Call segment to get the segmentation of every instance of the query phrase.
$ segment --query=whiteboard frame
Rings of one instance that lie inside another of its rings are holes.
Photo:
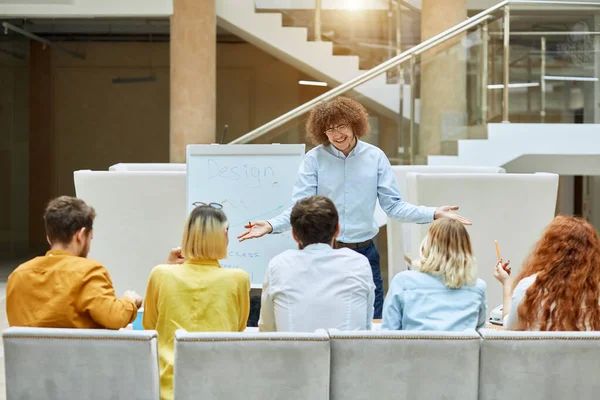
[[[223,155],[300,155],[304,157],[306,144],[276,144],[228,144],[224,145],[218,144],[202,144],[188,145],[186,151],[186,165],[189,160],[190,156]]]
[[[192,211],[188,209],[190,203],[189,190],[190,183],[189,162],[192,156],[208,156],[212,155],[223,156],[233,156],[237,155],[244,156],[248,155],[253,156],[268,155],[296,155],[301,157],[301,162],[306,152],[306,144],[281,144],[275,143],[273,144],[195,144],[187,145],[186,150],[186,216]],[[262,284],[251,284],[251,289],[262,289]],[[256,241],[261,239],[252,239]]]

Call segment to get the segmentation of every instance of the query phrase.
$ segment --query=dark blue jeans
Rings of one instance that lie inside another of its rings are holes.
[[[371,266],[373,278],[375,286],[374,315],[373,319],[382,319],[382,311],[384,299],[383,284],[380,267],[380,256],[376,247],[372,241],[369,245],[353,249],[367,258]]]

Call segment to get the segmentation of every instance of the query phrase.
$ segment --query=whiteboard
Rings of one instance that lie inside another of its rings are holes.
[[[251,221],[270,219],[278,215],[291,205],[292,191],[305,150],[305,144],[283,145],[276,144],[266,145],[191,145],[187,146],[187,207],[188,213],[192,210],[194,202],[220,203],[229,221],[229,238],[228,257],[220,262],[223,267],[244,269],[250,276],[252,288],[261,288],[264,276],[269,260],[286,249],[298,248],[289,231],[281,234],[267,235],[261,238],[238,242],[237,236],[245,230],[244,225]]]

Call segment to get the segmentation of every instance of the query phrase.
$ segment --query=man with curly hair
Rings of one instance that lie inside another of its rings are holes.
[[[378,232],[378,227],[374,219],[374,211],[377,199],[388,216],[405,222],[428,223],[443,217],[455,219],[464,224],[470,224],[469,220],[455,213],[457,206],[430,207],[418,206],[405,202],[400,195],[390,162],[382,150],[359,139],[369,134],[368,112],[361,104],[350,98],[338,97],[330,101],[321,103],[311,110],[307,123],[307,134],[317,146],[306,154],[299,170],[292,196],[292,206],[298,201],[309,196],[322,195],[330,198],[338,209],[341,230],[336,242],[336,248],[350,248],[367,257],[371,265],[375,289],[374,319],[381,319],[384,296],[378,253],[372,239]],[[289,229],[291,208],[269,221],[256,221],[246,226],[247,230],[237,238],[241,241],[260,237],[270,233],[280,233]]]

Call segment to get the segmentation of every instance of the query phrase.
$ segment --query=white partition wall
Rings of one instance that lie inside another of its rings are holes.
[[[94,225],[94,236],[89,257],[99,260],[109,271],[118,295],[128,289],[132,289],[144,296],[149,273],[153,267],[166,261],[170,249],[180,245],[186,216],[186,172],[163,171],[159,172],[76,171],[74,175],[76,195],[95,208],[97,215]]]
[[[119,163],[109,167],[109,171],[157,171],[186,171],[186,163]]]
[[[399,272],[406,269],[406,263],[404,259],[405,252],[410,252],[411,244],[409,226],[412,224],[404,224],[396,220],[387,217],[379,207],[376,208],[376,219],[379,211],[387,220],[388,267],[388,282],[390,283],[394,276]],[[411,203],[432,206],[440,206],[446,204],[431,204],[417,203],[409,197],[406,181],[407,174],[412,172],[419,173],[505,173],[504,168],[495,167],[444,166],[408,165],[406,166],[392,166],[401,196],[407,201]]]
[[[461,214],[470,219],[474,225],[468,227],[475,255],[478,263],[479,277],[487,282],[488,312],[502,302],[502,288],[493,276],[493,270],[497,261],[494,240],[498,240],[503,258],[511,261],[513,274],[518,274],[522,263],[545,227],[554,218],[558,186],[558,175],[542,173],[534,174],[427,174],[411,173],[407,175],[408,196],[418,204],[457,204],[461,206]],[[427,232],[429,226],[412,224],[410,228],[411,232],[411,252],[417,256],[420,242]]]

